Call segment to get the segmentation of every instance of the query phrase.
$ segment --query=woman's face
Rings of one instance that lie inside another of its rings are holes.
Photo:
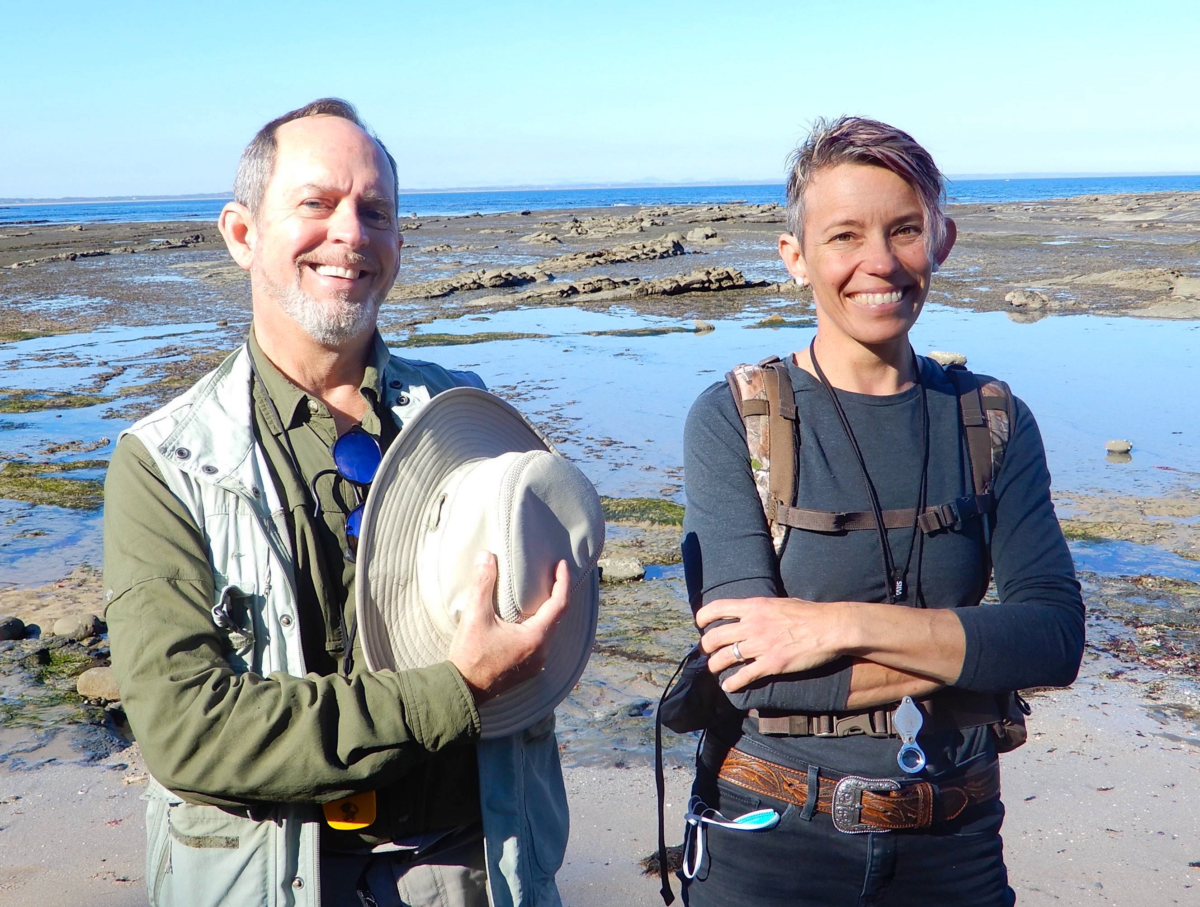
[[[804,244],[802,250],[791,235],[780,236],[780,253],[792,276],[813,286],[820,328],[830,340],[846,339],[871,348],[906,339],[927,297],[933,265],[927,250],[923,209],[917,191],[899,175],[881,167],[846,162],[817,172],[805,193]],[[954,237],[953,223],[948,221],[948,241],[939,252],[939,262],[947,256]]]

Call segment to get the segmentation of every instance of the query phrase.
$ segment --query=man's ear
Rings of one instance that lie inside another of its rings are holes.
[[[218,227],[235,262],[243,269],[250,270],[253,262],[256,239],[256,230],[253,215],[245,205],[235,202],[230,202],[223,207],[218,220]]]
[[[804,286],[809,283],[806,265],[804,261],[800,245],[796,238],[792,234],[784,233],[779,236],[778,243],[778,252],[789,273],[799,285]]]
[[[955,244],[957,236],[957,227],[953,219],[945,217],[945,238],[941,246],[936,252],[935,257],[936,263],[940,266],[948,257]]]

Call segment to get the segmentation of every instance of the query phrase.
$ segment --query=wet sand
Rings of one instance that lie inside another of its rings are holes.
[[[1152,489],[1067,487],[1056,492],[1065,530],[1080,545],[1130,545],[1133,569],[1090,567],[1081,574],[1089,610],[1089,648],[1082,677],[1072,690],[1037,693],[1030,745],[1004,758],[1007,855],[1021,904],[1190,903],[1200,882],[1199,821],[1183,795],[1200,782],[1200,584],[1183,578],[1200,557],[1200,509],[1196,476],[1177,471]],[[21,450],[0,449],[0,460],[22,463],[26,474],[0,482],[10,525],[1,547],[35,543],[49,515],[94,536],[99,496],[75,479],[72,502],[36,466],[105,456],[120,427],[186,387],[242,339],[249,318],[247,277],[230,263],[214,227],[193,223],[6,227],[0,230],[0,344],[119,326],[165,326],[161,337],[105,335],[85,343],[102,351],[47,346],[22,358],[0,389],[0,423]],[[783,213],[774,207],[731,205],[406,219],[404,270],[380,321],[385,337],[410,347],[483,342],[499,345],[549,333],[494,333],[488,318],[568,307],[584,313],[627,313],[632,327],[603,328],[607,333],[706,333],[704,319],[811,323],[810,298],[784,279],[774,251]],[[0,903],[68,900],[88,904],[142,904],[140,765],[123,738],[119,712],[71,698],[72,671],[107,657],[103,639],[56,649],[50,676],[27,661],[53,639],[0,644],[0,851]],[[654,848],[653,803],[649,758],[654,702],[693,634],[678,565],[678,517],[660,500],[610,512],[610,554],[632,555],[649,569],[645,582],[604,586],[600,630],[589,672],[558,713],[574,819],[571,849],[560,877],[566,904],[657,903],[657,883],[639,877],[636,863]],[[1200,319],[1200,193],[1100,197],[1029,204],[954,206],[961,239],[929,298],[969,313],[1005,311],[1015,321],[1082,315]],[[550,436],[590,462],[646,475],[648,487],[662,499],[679,499],[678,464],[650,461],[650,437],[602,432],[545,399],[541,382],[513,380],[493,388],[542,422]],[[59,617],[104,610],[97,573],[45,550],[38,578],[0,589],[0,610],[47,631]],[[672,842],[677,844],[693,740],[668,735]],[[1158,570],[1154,551],[1176,571]]]

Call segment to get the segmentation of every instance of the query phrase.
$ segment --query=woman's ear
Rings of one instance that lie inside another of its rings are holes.
[[[809,284],[806,265],[804,261],[800,244],[792,234],[784,233],[779,236],[778,243],[778,252],[789,273],[801,287]]]
[[[936,250],[935,257],[936,264],[939,266],[946,260],[955,244],[957,236],[957,228],[953,218],[945,217],[945,238],[940,248]]]
[[[253,261],[256,232],[253,215],[246,206],[236,202],[229,202],[223,208],[218,219],[218,228],[224,239],[231,256],[240,267],[249,271]]]

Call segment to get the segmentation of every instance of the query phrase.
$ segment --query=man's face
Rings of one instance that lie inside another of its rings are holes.
[[[374,327],[379,306],[397,278],[402,240],[396,220],[394,179],[388,161],[379,145],[351,121],[329,116],[314,116],[284,124],[276,132],[277,149],[274,170],[254,219],[254,252],[251,273],[255,296],[265,295],[318,342],[334,348]]]

